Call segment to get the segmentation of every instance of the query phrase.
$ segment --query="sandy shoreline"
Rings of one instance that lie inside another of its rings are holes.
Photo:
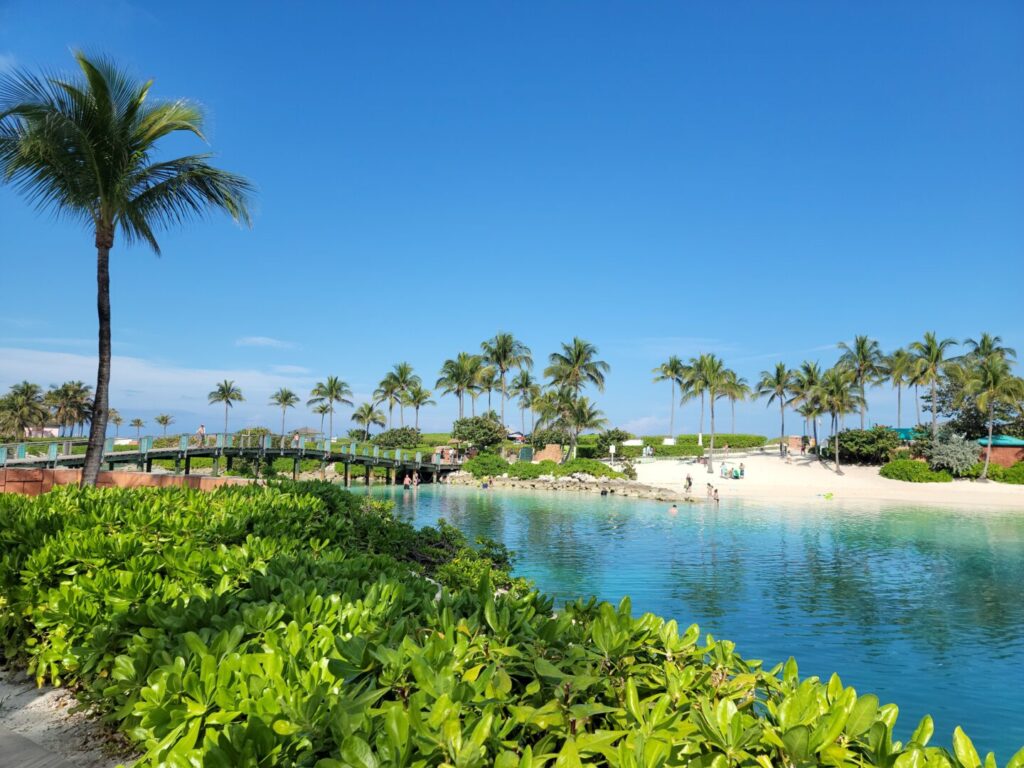
[[[710,482],[719,492],[720,497],[768,501],[816,501],[830,493],[833,501],[866,501],[914,504],[964,506],[1024,510],[1024,486],[990,482],[955,481],[951,483],[909,483],[880,477],[877,467],[848,466],[842,469],[843,475],[837,475],[830,464],[823,464],[813,457],[792,457],[788,463],[776,455],[758,455],[731,458],[728,462],[732,468],[744,463],[745,477],[741,481],[720,477],[718,462],[710,475],[703,465],[664,460],[636,465],[637,481],[682,493],[688,472],[693,480],[692,495],[699,500],[705,498],[706,484]]]

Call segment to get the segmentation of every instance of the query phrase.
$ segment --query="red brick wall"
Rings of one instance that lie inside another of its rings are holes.
[[[1004,446],[992,446],[991,462],[1008,468],[1019,461],[1024,461],[1024,447]],[[984,462],[985,452],[989,449],[983,445],[980,460]]]
[[[116,472],[99,472],[97,487],[157,487],[186,486],[205,491],[224,485],[246,484],[252,481],[243,478],[188,475],[151,474],[135,472],[114,471]],[[81,478],[81,469],[49,469],[7,468],[0,470],[0,493],[20,493],[28,495],[36,495],[50,491],[55,485],[78,484]]]

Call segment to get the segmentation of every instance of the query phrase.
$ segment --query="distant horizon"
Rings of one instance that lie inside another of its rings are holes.
[[[454,2],[441,11],[416,4],[340,5],[255,14],[239,3],[151,6],[114,0],[89,4],[13,1],[0,7],[0,74],[17,69],[70,72],[73,48],[108,55],[143,79],[153,78],[152,98],[195,100],[210,113],[210,143],[175,140],[168,153],[213,151],[218,165],[246,176],[258,186],[252,232],[217,217],[159,235],[163,257],[116,240],[112,255],[113,362],[111,404],[127,419],[170,413],[184,432],[224,422],[205,396],[221,379],[233,379],[247,397],[232,410],[232,426],[280,425],[280,412],[265,401],[281,385],[305,398],[315,380],[337,374],[365,401],[392,364],[408,360],[431,390],[442,361],[506,329],[531,347],[538,372],[558,345],[577,335],[595,344],[611,368],[605,393],[589,392],[612,425],[637,434],[668,434],[669,384],[653,384],[651,370],[669,357],[714,352],[751,383],[777,362],[836,361],[838,343],[866,333],[889,352],[930,332],[959,341],[989,331],[1024,353],[1024,227],[1024,4],[1009,2],[969,5],[951,2],[874,7],[785,2],[736,8],[711,4],[502,6]],[[0,313],[0,393],[24,378],[45,387],[75,378],[96,385],[96,262],[92,235],[81,224],[38,213],[16,189],[0,184],[4,297]],[[778,409],[761,401],[737,404],[737,431],[777,435]],[[869,390],[869,422],[896,425],[896,392],[888,387]],[[434,393],[440,405],[420,411],[424,431],[446,431],[458,410],[454,399]],[[699,403],[676,410],[676,433],[697,432]],[[289,423],[316,427],[320,419],[301,407],[289,412]],[[337,435],[353,427],[346,407],[334,417]],[[182,32],[203,56],[182,55]],[[905,395],[903,426],[910,426],[914,399]],[[788,432],[799,433],[803,420],[787,413]],[[516,408],[506,414],[509,428],[521,427]]]

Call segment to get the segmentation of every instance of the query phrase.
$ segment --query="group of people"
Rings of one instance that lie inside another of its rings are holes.
[[[738,467],[730,469],[728,465],[724,463],[721,465],[720,472],[720,476],[724,479],[743,479],[745,476],[745,465],[741,462]]]
[[[706,485],[707,499],[717,504],[720,502],[718,490],[708,482]],[[688,498],[693,487],[693,480],[691,475],[687,473],[684,485],[685,492]],[[679,511],[677,505],[673,504],[669,510],[670,514],[675,514]]]
[[[404,477],[403,482],[403,487],[406,491],[412,487],[418,487],[420,480],[418,471],[413,470],[411,473],[407,472]]]

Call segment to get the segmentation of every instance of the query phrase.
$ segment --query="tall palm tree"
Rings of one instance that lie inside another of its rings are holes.
[[[702,354],[697,357],[692,357],[685,367],[681,388],[683,401],[700,397],[701,407],[700,427],[698,433],[698,444],[703,446],[703,437],[705,421],[705,397],[707,393],[706,384],[699,372],[709,367],[714,367],[716,358],[710,354]]]
[[[372,425],[384,426],[386,422],[384,415],[378,410],[375,409],[373,402],[361,403],[354,411],[352,415],[352,421],[364,427],[364,440],[369,441],[369,430]]]
[[[392,429],[393,407],[401,402],[403,395],[402,389],[392,372],[388,372],[382,380],[372,395],[376,403],[388,403],[388,411],[387,428]]]
[[[415,418],[415,428],[419,430],[418,419],[420,408],[437,404],[431,397],[433,392],[422,387],[421,382],[417,380],[407,391],[403,401],[404,404],[414,408]]]
[[[457,397],[459,405],[459,419],[464,418],[464,396],[475,388],[481,362],[479,356],[464,352],[459,352],[456,358],[445,360],[441,368],[439,376],[435,386],[440,389],[446,394],[453,394]]]
[[[353,402],[349,399],[353,393],[348,383],[335,376],[328,376],[325,380],[316,384],[310,392],[310,397],[307,401],[307,406],[326,404],[328,408],[329,422],[329,443],[333,443],[334,438],[333,429],[333,418],[336,403],[352,406]]]
[[[861,430],[865,429],[865,420],[867,409],[866,392],[869,387],[880,380],[884,374],[884,365],[885,361],[879,343],[865,335],[855,336],[852,346],[842,341],[837,346],[843,353],[838,362],[854,371],[856,383],[865,394],[864,406],[860,410]]]
[[[690,378],[690,386],[693,391],[700,391],[702,399],[706,393],[710,408],[710,432],[711,438],[707,469],[708,473],[713,473],[713,458],[715,447],[716,424],[715,419],[715,402],[721,397],[726,396],[730,383],[731,373],[725,366],[722,360],[713,354],[702,354],[694,366]]]
[[[736,430],[735,421],[735,406],[736,402],[745,400],[751,396],[752,390],[745,378],[738,376],[734,370],[727,370],[726,383],[723,389],[723,395],[730,401],[731,415],[731,433],[735,434]]]
[[[531,435],[536,429],[537,409],[536,404],[541,396],[543,391],[539,383],[534,383],[529,389],[524,398],[531,413]]]
[[[841,475],[840,462],[839,424],[843,415],[855,412],[864,406],[863,391],[857,379],[857,374],[855,370],[842,364],[838,364],[824,373],[820,386],[820,395],[823,409],[831,415],[835,455],[835,472]]]
[[[160,414],[155,418],[155,422],[163,428],[163,432],[162,436],[166,437],[167,427],[174,422],[173,416],[166,414]]]
[[[109,414],[108,418],[110,423],[113,423],[115,427],[115,438],[119,436],[119,428],[124,422],[123,418],[115,408],[109,408]]]
[[[230,380],[226,380],[216,385],[215,389],[208,394],[208,401],[210,404],[219,403],[224,403],[224,430],[225,436],[228,432],[228,409],[233,406],[233,402],[239,402],[244,401],[244,397],[240,389]]]
[[[1016,359],[1017,354],[1015,349],[1003,345],[1002,337],[983,332],[978,340],[966,339],[963,343],[968,349],[968,356],[975,359],[983,359],[993,355],[1000,356],[1007,360],[1012,361]]]
[[[476,390],[479,394],[487,393],[487,411],[492,412],[491,395],[495,390],[500,390],[500,382],[498,369],[492,365],[485,363],[480,367],[477,375]]]
[[[948,338],[939,340],[934,332],[926,332],[922,341],[912,342],[909,346],[910,350],[916,357],[914,375],[915,384],[930,385],[931,434],[934,440],[937,433],[937,387],[947,361],[946,356],[947,350],[956,344],[955,340]]]
[[[329,402],[323,401],[313,406],[312,410],[315,415],[319,415],[321,417],[320,428],[320,435],[323,436],[325,434],[324,429],[324,423],[328,414],[332,413],[332,406]]]
[[[565,426],[570,431],[571,443],[570,457],[576,458],[577,447],[580,434],[589,429],[599,429],[605,426],[607,422],[602,413],[587,397],[576,396],[566,402],[564,410],[564,418]]]
[[[269,403],[282,409],[281,436],[285,435],[285,426],[286,412],[288,408],[294,408],[300,401],[299,396],[288,388],[282,387],[270,396]]]
[[[784,455],[785,427],[785,409],[788,397],[794,385],[794,373],[782,362],[778,362],[773,370],[763,370],[756,388],[756,396],[768,398],[766,406],[770,406],[774,402],[778,402],[780,410],[780,456]]]
[[[145,426],[145,422],[140,418],[132,419],[129,425],[137,430],[137,441],[141,440],[141,429]]]
[[[600,391],[604,390],[605,376],[610,370],[610,366],[607,362],[597,359],[598,351],[597,346],[576,337],[569,343],[562,343],[562,351],[553,353],[549,356],[549,365],[544,371],[544,376],[550,379],[553,386],[560,388],[567,387],[578,395],[587,384],[592,384]]]
[[[914,356],[904,348],[899,348],[890,354],[886,359],[884,367],[885,377],[897,391],[897,428],[901,428],[902,410],[902,388],[909,382],[914,364]]]
[[[533,390],[537,385],[530,371],[526,368],[522,368],[511,381],[508,388],[508,396],[518,399],[521,411],[521,428],[523,433],[526,433],[525,424],[525,413],[527,408],[529,408]]]
[[[163,138],[181,131],[203,138],[203,115],[198,107],[181,100],[166,102],[148,98],[151,82],[138,82],[107,59],[90,59],[78,52],[75,56],[81,74],[76,78],[43,77],[17,71],[0,80],[0,180],[11,182],[41,209],[54,211],[85,223],[92,233],[97,253],[98,362],[97,378],[82,485],[95,485],[101,462],[108,414],[111,353],[111,331],[109,257],[118,230],[127,243],[142,242],[159,254],[155,231],[218,208],[239,222],[250,223],[247,199],[252,189],[246,179],[211,166],[209,153],[156,161],[153,154]]]
[[[408,393],[413,386],[422,384],[420,377],[414,373],[412,365],[407,362],[402,362],[395,365],[385,378],[397,396],[400,413],[400,425],[404,428],[404,408]]]
[[[670,415],[670,424],[669,437],[673,439],[675,435],[674,424],[674,414],[676,403],[676,386],[682,387],[687,371],[687,367],[679,357],[672,355],[668,360],[651,371],[655,374],[654,383],[669,381],[671,386]]]
[[[973,361],[967,366],[966,391],[975,396],[978,409],[985,413],[988,426],[988,444],[981,478],[986,478],[990,463],[996,406],[1003,404],[1016,407],[1024,398],[1024,381],[1012,374],[1010,364],[1001,353],[990,353]]]
[[[516,368],[524,370],[532,367],[533,363],[531,351],[525,344],[519,341],[510,333],[498,332],[493,338],[481,344],[484,359],[496,369],[500,380],[501,402],[501,422],[505,425],[505,402],[508,396],[508,390],[506,384],[506,376],[509,371]]]

